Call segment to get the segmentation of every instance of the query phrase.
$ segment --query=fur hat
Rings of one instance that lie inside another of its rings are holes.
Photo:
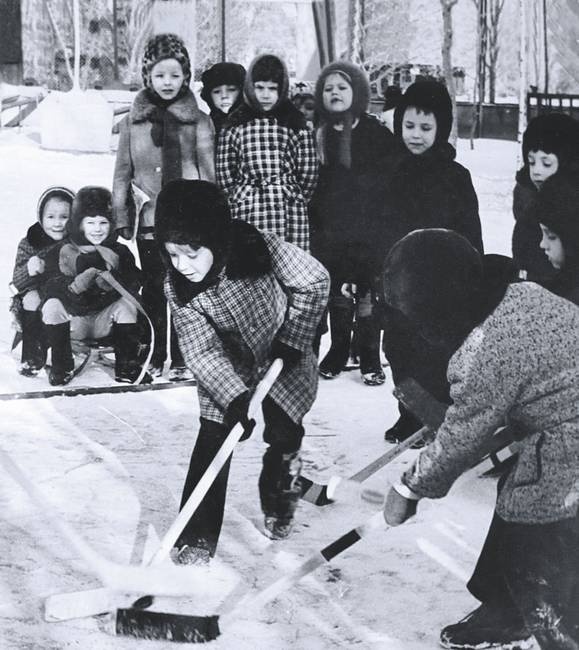
[[[436,119],[437,127],[435,143],[447,143],[453,123],[451,98],[445,85],[433,79],[424,79],[415,82],[407,88],[397,105],[394,115],[394,134],[402,136],[402,124],[405,111],[409,107],[414,107],[426,113],[433,113]]]
[[[201,93],[202,99],[207,103],[210,108],[213,108],[213,102],[211,96],[212,90],[221,85],[229,85],[236,86],[241,91],[244,86],[246,72],[244,67],[240,64],[229,62],[219,62],[203,72],[201,79],[203,86]]]
[[[245,100],[250,107],[255,110],[261,110],[260,105],[256,98],[254,84],[257,81],[275,81],[278,85],[278,99],[276,103],[269,112],[274,112],[278,106],[288,99],[289,95],[289,75],[285,64],[282,59],[274,55],[266,54],[255,58],[250,65],[245,79],[244,90],[244,94]]]
[[[75,196],[73,191],[63,186],[54,186],[45,190],[41,195],[38,201],[37,208],[37,218],[40,223],[42,220],[44,209],[47,203],[51,199],[58,199],[68,203],[71,207]]]
[[[71,217],[67,223],[67,227],[71,240],[79,245],[90,245],[81,229],[81,223],[83,218],[91,216],[100,216],[106,218],[111,224],[109,235],[101,244],[106,246],[116,240],[115,226],[112,211],[112,196],[110,191],[106,187],[92,186],[86,186],[79,189],[74,199],[72,206]]]
[[[528,155],[530,151],[541,151],[557,155],[560,169],[565,167],[579,157],[579,122],[568,115],[563,113],[549,113],[536,117],[530,121],[523,135],[522,148],[524,165],[528,168]]]
[[[191,67],[189,55],[184,43],[180,37],[174,34],[158,34],[149,40],[145,49],[142,62],[142,77],[144,86],[151,89],[151,72],[153,67],[159,62],[166,59],[174,59],[178,61],[184,73],[183,88],[188,88],[191,80]]]
[[[315,90],[316,112],[320,117],[322,121],[335,120],[336,116],[325,109],[323,102],[323,90],[327,77],[332,74],[339,74],[351,85],[353,93],[352,106],[345,112],[350,114],[354,119],[367,111],[370,98],[370,85],[366,74],[363,69],[347,61],[336,61],[326,66],[320,74],[317,81]]]

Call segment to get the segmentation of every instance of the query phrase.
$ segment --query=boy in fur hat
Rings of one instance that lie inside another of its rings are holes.
[[[577,174],[579,158],[579,123],[569,115],[558,113],[551,113],[537,117],[530,121],[524,134],[522,143],[523,167],[516,173],[516,184],[513,194],[513,210],[515,221],[512,239],[513,257],[521,278],[546,285],[554,278],[555,271],[540,249],[541,233],[534,215],[534,203],[543,183],[550,177],[557,173]]]
[[[257,57],[250,66],[245,79],[244,103],[231,114],[219,139],[217,155],[217,184],[227,194],[233,218],[246,221],[263,231],[271,232],[307,251],[310,245],[307,207],[317,180],[317,162],[312,135],[302,115],[289,99],[289,81],[286,66],[280,58],[270,54]]]
[[[464,236],[479,252],[483,253],[483,245],[477,198],[469,171],[455,161],[456,151],[448,141],[452,125],[452,103],[446,87],[440,82],[430,79],[422,79],[409,86],[397,104],[394,115],[394,134],[403,141],[408,153],[401,161],[389,180],[384,236],[380,242],[382,257],[398,239],[415,229],[440,227],[453,230]],[[415,378],[438,399],[445,402],[449,400],[446,373],[448,357],[445,351],[425,342],[400,315],[386,308],[384,343],[384,352],[390,364],[395,383],[408,376]],[[400,417],[385,433],[385,441],[392,443],[401,442],[421,427],[421,423],[400,405]]]
[[[41,300],[39,290],[45,280],[45,265],[44,258],[48,251],[67,235],[66,225],[70,216],[71,207],[75,194],[66,187],[56,186],[47,189],[40,197],[37,208],[37,222],[28,229],[26,237],[21,240],[18,246],[13,274],[12,285],[17,292],[13,300],[11,308],[19,322],[22,335],[22,352],[19,372],[24,376],[36,376],[46,363],[46,347],[40,310]]]
[[[160,34],[150,39],[144,52],[142,70],[144,88],[136,96],[128,116],[122,120],[113,183],[113,208],[116,226],[121,237],[130,240],[135,232],[143,276],[142,304],[153,322],[155,333],[155,346],[150,369],[154,376],[161,376],[167,355],[166,345],[167,329],[166,303],[162,285],[163,270],[158,247],[154,239],[154,214],[156,198],[162,186],[174,178],[214,180],[214,134],[209,117],[199,110],[194,95],[190,89],[191,71],[188,53],[181,39],[173,34]],[[171,338],[171,367],[169,378],[176,381],[191,378],[185,367],[173,330]]]
[[[321,163],[319,182],[311,205],[312,223],[312,249],[317,258],[329,269],[332,283],[329,311],[331,347],[319,366],[319,373],[326,379],[336,378],[347,364],[354,314],[356,318],[361,374],[366,385],[379,385],[385,381],[380,360],[380,327],[374,310],[375,280],[379,273],[379,263],[375,263],[369,253],[376,247],[372,240],[380,230],[383,210],[383,189],[396,157],[401,149],[391,132],[375,118],[366,112],[370,97],[369,82],[363,70],[349,62],[339,61],[328,65],[321,73],[315,88],[316,110],[319,124],[316,133],[318,153]]]
[[[205,182],[178,180],[165,187],[159,195],[156,210],[156,237],[163,249],[167,270],[165,288],[186,362],[197,379],[201,413],[200,426],[182,496],[183,506],[234,424],[242,422],[248,438],[255,423],[248,420],[247,411],[252,390],[272,360],[280,356],[284,362],[283,372],[262,404],[265,423],[264,440],[268,444],[259,481],[260,500],[265,519],[265,533],[273,539],[281,539],[289,534],[300,493],[298,481],[301,464],[299,452],[304,431],[302,420],[312,405],[317,391],[316,362],[312,347],[314,335],[327,301],[328,277],[326,270],[308,254],[271,233],[263,233],[242,220],[232,220],[226,198],[214,185]],[[214,555],[222,523],[229,468],[228,461],[177,542],[180,560],[207,558]]]
[[[491,266],[480,255],[463,237],[449,230],[435,229],[414,231],[396,244],[387,257],[384,275],[385,301],[401,312],[426,339],[447,348],[451,358],[448,369],[452,402],[433,442],[428,445],[387,495],[384,513],[387,524],[398,525],[414,514],[419,498],[443,498],[457,478],[479,460],[480,444],[507,421],[518,431],[515,462],[499,482],[494,517],[468,589],[482,604],[458,623],[442,629],[441,644],[447,648],[531,648],[533,634],[543,650],[569,650],[579,648],[579,463],[579,311],[576,306],[533,283],[510,283],[512,273],[506,257],[505,274],[489,273]]]
[[[577,180],[561,174],[557,174],[545,182],[538,195],[535,208],[535,215],[540,227],[542,235],[540,247],[555,270],[555,276],[544,286],[555,293],[579,305],[579,186]]]
[[[201,79],[203,86],[201,93],[201,97],[207,104],[210,110],[210,115],[214,125],[216,141],[226,121],[228,114],[240,106],[243,101],[243,90],[246,71],[242,65],[230,62],[221,62],[215,64],[202,73]]]
[[[78,340],[104,338],[112,332],[115,351],[115,381],[132,383],[142,371],[138,358],[140,338],[136,307],[121,297],[99,274],[103,271],[110,271],[118,282],[136,296],[140,287],[140,275],[131,252],[125,245],[117,243],[112,211],[110,191],[102,187],[88,186],[80,189],[73,201],[71,217],[67,226],[69,237],[51,250],[46,257],[46,269],[47,281],[43,287],[42,319],[48,343],[51,348],[52,364],[49,376],[50,385],[66,385],[73,377],[74,363],[71,348],[71,337]],[[143,382],[150,382],[151,378],[146,373]]]

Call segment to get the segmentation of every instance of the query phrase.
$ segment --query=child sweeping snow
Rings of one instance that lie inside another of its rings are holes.
[[[234,425],[241,421],[249,437],[255,423],[248,420],[247,411],[251,392],[272,358],[281,357],[285,368],[262,405],[265,422],[264,440],[268,444],[259,481],[259,490],[267,535],[276,540],[289,535],[300,492],[298,482],[301,464],[299,452],[304,431],[302,420],[314,401],[317,390],[316,362],[312,347],[314,335],[327,301],[328,274],[317,261],[299,248],[270,233],[262,233],[243,221],[231,219],[226,199],[214,185],[205,182],[178,180],[167,185],[159,194],[156,210],[156,238],[163,247],[163,256],[167,269],[165,288],[186,362],[196,376],[201,410],[200,426],[182,496],[183,505]],[[207,559],[214,554],[222,523],[229,469],[228,461],[182,534],[178,543],[180,561]]]

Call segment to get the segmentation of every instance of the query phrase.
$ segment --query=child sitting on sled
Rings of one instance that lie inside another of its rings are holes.
[[[71,215],[68,225],[69,238],[50,251],[46,258],[47,283],[43,288],[42,318],[48,344],[51,348],[52,362],[49,379],[51,385],[65,385],[74,377],[74,363],[70,340],[101,339],[112,333],[115,352],[115,381],[131,383],[138,378],[141,368],[138,358],[140,339],[136,304],[120,296],[101,274],[106,270],[128,291],[136,296],[140,286],[139,273],[132,254],[126,246],[117,242],[112,215],[110,190],[102,187],[88,186],[80,189],[73,202]],[[146,373],[142,381],[148,382],[152,379]]]
[[[388,254],[384,274],[385,300],[409,319],[427,340],[446,347],[452,355],[448,368],[452,402],[433,442],[427,446],[388,494],[384,514],[388,524],[399,525],[415,512],[418,499],[444,497],[456,479],[478,461],[481,446],[506,420],[519,433],[511,448],[518,454],[510,470],[500,479],[494,517],[468,589],[482,604],[464,619],[441,630],[441,644],[447,648],[530,648],[533,634],[543,650],[579,649],[579,413],[579,311],[575,305],[531,282],[509,284],[509,278],[489,275],[478,252],[461,235],[445,229],[416,230],[399,241]]]
[[[45,278],[45,265],[44,258],[47,252],[66,236],[66,227],[75,193],[65,187],[53,186],[44,191],[39,200],[37,210],[37,222],[30,226],[25,237],[19,242],[13,274],[12,286],[17,293],[12,301],[11,310],[15,315],[22,339],[21,362],[19,372],[24,376],[31,377],[36,376],[46,363],[46,347],[40,310],[41,301],[39,289]]]
[[[232,220],[226,198],[215,185],[202,181],[175,180],[164,187],[158,196],[155,219],[157,240],[162,248],[167,273],[165,288],[184,358],[197,380],[201,413],[199,430],[182,496],[183,506],[233,426],[241,422],[248,438],[256,422],[248,420],[248,406],[252,391],[273,358],[283,358],[284,369],[263,403],[265,425],[264,440],[269,445],[264,455],[259,487],[266,534],[273,539],[281,539],[289,534],[300,493],[298,481],[301,464],[299,452],[304,431],[302,420],[314,401],[317,391],[317,371],[312,342],[327,301],[329,281],[327,271],[306,252],[271,233],[263,233],[244,221]],[[214,555],[222,523],[229,469],[229,461],[221,471],[176,544],[180,561],[207,559]]]

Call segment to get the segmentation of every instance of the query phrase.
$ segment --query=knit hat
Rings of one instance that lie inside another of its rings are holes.
[[[38,201],[37,208],[37,218],[40,223],[42,220],[44,209],[47,203],[51,199],[58,199],[68,203],[70,205],[72,205],[75,195],[73,191],[63,186],[54,186],[45,190],[41,195]]]
[[[522,146],[524,166],[528,167],[528,155],[530,151],[541,151],[557,155],[560,170],[579,157],[579,122],[568,115],[563,113],[549,113],[536,117],[530,121],[523,136]]]
[[[272,81],[278,83],[278,99],[276,103],[268,113],[274,112],[278,106],[288,99],[289,95],[289,75],[285,64],[282,59],[274,55],[268,54],[256,57],[250,65],[245,79],[244,90],[244,94],[245,100],[253,110],[262,110],[256,97],[255,92],[254,83],[258,81]]]
[[[346,112],[354,119],[366,112],[370,98],[370,87],[368,79],[363,69],[349,62],[343,61],[337,61],[326,66],[322,71],[316,83],[315,93],[316,111],[322,121],[335,121],[342,118],[331,113],[325,109],[323,102],[323,90],[327,77],[332,74],[339,74],[351,85],[353,93],[352,106]]]
[[[454,231],[443,229],[424,229],[411,232],[396,243],[387,256],[384,268],[384,298],[387,303],[404,314],[430,343],[456,349],[476,324],[483,278],[483,268],[481,256],[468,240]]]
[[[174,34],[158,34],[150,39],[147,44],[143,57],[142,66],[142,77],[144,86],[151,89],[151,72],[153,67],[159,62],[166,59],[174,59],[178,61],[183,71],[184,77],[182,88],[188,88],[191,80],[191,67],[189,55],[184,43],[180,37]]]
[[[111,224],[109,234],[102,244],[106,246],[116,240],[115,226],[112,211],[112,197],[111,193],[107,188],[96,186],[87,186],[80,188],[73,200],[71,216],[67,223],[67,227],[71,240],[79,245],[90,245],[81,229],[81,222],[85,217],[96,216],[100,216],[106,218]]]
[[[396,108],[394,115],[394,133],[401,137],[402,133],[402,124],[405,112],[408,107],[414,107],[425,113],[431,113],[436,117],[437,128],[435,140],[436,144],[448,142],[453,120],[452,111],[452,102],[446,86],[439,82],[432,79],[424,79],[415,82],[406,89]]]
[[[240,64],[229,62],[219,62],[203,72],[201,79],[203,86],[201,92],[201,96],[211,109],[214,107],[211,95],[212,90],[221,85],[231,85],[237,87],[241,91],[244,86],[246,72],[244,67]]]

